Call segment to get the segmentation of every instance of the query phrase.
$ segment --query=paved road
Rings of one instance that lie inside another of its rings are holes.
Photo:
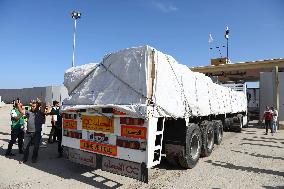
[[[251,188],[284,188],[284,130],[279,131],[275,136],[263,135],[265,130],[258,128],[245,128],[242,133],[233,133],[229,132],[225,133],[223,141],[220,146],[216,146],[211,156],[206,158],[202,158],[194,169],[189,170],[185,170],[170,166],[164,162],[150,170],[150,177],[149,184],[142,183],[133,179],[98,170],[94,170],[90,168],[72,163],[64,159],[56,159],[57,151],[56,144],[51,144],[46,148],[40,148],[39,157],[39,161],[34,164],[29,160],[27,164],[20,163],[22,156],[18,154],[14,157],[7,159],[4,155],[7,144],[10,137],[9,114],[10,106],[0,107],[0,188],[9,188],[13,189],[22,188],[66,188],[70,189],[75,188]],[[46,127],[45,134],[49,133],[50,127]],[[17,146],[14,146],[14,152],[17,153]],[[45,140],[48,135],[44,135]]]

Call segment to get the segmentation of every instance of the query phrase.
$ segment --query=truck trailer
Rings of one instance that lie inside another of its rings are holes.
[[[163,156],[170,164],[187,169],[192,168],[196,165],[200,157],[210,156],[214,148],[214,144],[220,145],[223,137],[223,128],[233,126],[240,129],[246,124],[247,102],[245,93],[236,91],[226,87],[213,83],[211,79],[203,74],[191,71],[187,66],[180,64],[171,56],[163,53],[150,46],[140,46],[126,49],[106,55],[100,63],[92,63],[68,69],[65,73],[64,84],[68,90],[70,97],[64,101],[61,111],[63,118],[62,144],[66,150],[69,160],[99,169],[137,179],[144,182],[148,182],[148,169],[160,163]]]

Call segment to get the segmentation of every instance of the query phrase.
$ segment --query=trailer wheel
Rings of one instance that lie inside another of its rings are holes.
[[[186,168],[186,169],[195,167],[199,159],[201,153],[202,139],[200,129],[198,125],[193,123],[190,123],[186,128],[186,136],[185,147],[185,151],[183,155],[179,156],[179,163],[181,167]]]
[[[201,155],[202,157],[206,157],[210,156],[213,150],[214,146],[214,127],[213,122],[208,121],[204,121],[201,123],[202,129],[203,127],[202,134],[202,142]]]
[[[214,136],[214,140],[215,144],[220,145],[223,137],[223,126],[221,121],[219,120],[214,120],[213,123],[215,127]]]

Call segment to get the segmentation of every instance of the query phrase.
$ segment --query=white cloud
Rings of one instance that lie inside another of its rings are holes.
[[[162,2],[154,1],[153,3],[155,7],[161,11],[166,13],[173,12],[178,10],[178,8],[170,3]]]

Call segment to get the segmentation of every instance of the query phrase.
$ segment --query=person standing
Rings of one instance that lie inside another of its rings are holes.
[[[23,115],[25,114],[25,111],[21,103],[19,102],[15,102],[13,109],[11,111],[11,122],[12,120],[11,129],[11,140],[9,141],[8,148],[5,154],[5,156],[12,156],[16,155],[11,152],[13,144],[15,143],[17,138],[18,138],[18,143],[19,153],[22,154],[23,152],[23,147],[24,129],[24,123],[25,123]]]
[[[62,139],[62,117],[60,113],[60,105],[58,101],[54,101],[55,107],[57,107],[52,113],[51,111],[51,116],[52,114],[55,118],[56,116],[56,121],[54,121],[55,127],[56,127],[56,131],[55,131],[57,136],[58,144],[58,158],[61,158],[63,156]]]
[[[278,111],[273,107],[271,107],[273,117],[272,122],[272,127],[273,133],[276,133],[277,132],[277,128],[278,124],[277,126],[278,116]]]
[[[56,130],[58,142],[58,154],[59,152],[58,158],[61,158],[63,155],[62,139],[62,117],[60,113],[58,115],[58,120],[56,126],[57,130]]]
[[[27,128],[24,142],[25,148],[24,153],[23,162],[27,162],[29,155],[29,146],[30,148],[32,142],[34,143],[34,147],[33,151],[32,160],[33,163],[37,162],[39,146],[40,145],[41,137],[42,125],[44,124],[45,120],[45,116],[48,112],[47,108],[44,109],[46,110],[40,110],[41,104],[38,102],[32,102],[31,107],[31,111],[26,110],[26,115],[28,119],[27,126]]]
[[[269,134],[268,133],[268,129],[272,130],[271,131],[271,133],[273,133],[272,126],[272,122],[273,116],[272,112],[269,107],[270,106],[266,106],[266,110],[264,112],[263,116],[262,121],[265,120],[265,127],[266,131],[265,135]]]
[[[50,115],[51,113],[51,123],[52,127],[50,133],[48,141],[49,143],[53,143],[56,142],[57,133],[56,132],[56,128],[57,116],[59,113],[59,102],[57,101],[53,101],[53,105]]]

